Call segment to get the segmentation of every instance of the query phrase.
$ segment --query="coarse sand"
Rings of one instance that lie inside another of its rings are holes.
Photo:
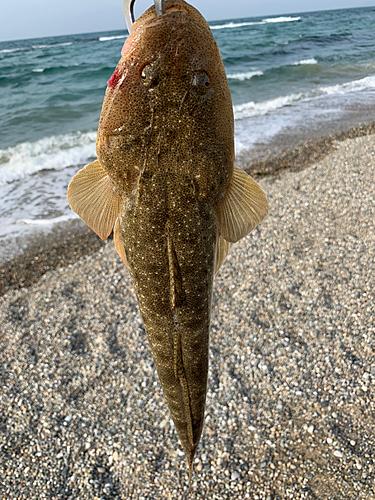
[[[204,432],[194,463],[191,499],[275,499],[368,500],[375,497],[375,182],[375,135],[330,142],[329,154],[303,170],[282,172],[259,180],[271,204],[269,216],[254,232],[234,246],[216,278],[213,303],[207,408]],[[90,499],[184,499],[188,492],[188,469],[160,388],[128,271],[115,251],[111,240],[72,259],[40,272],[37,279],[8,284],[0,301],[0,499]]]

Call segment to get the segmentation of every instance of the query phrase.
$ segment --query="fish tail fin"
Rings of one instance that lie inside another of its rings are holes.
[[[190,459],[189,457],[189,490],[188,495],[192,494],[191,493],[191,484],[192,480],[193,466],[193,455]]]

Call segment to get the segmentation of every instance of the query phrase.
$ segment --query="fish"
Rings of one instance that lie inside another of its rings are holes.
[[[153,6],[136,20],[122,50],[122,57],[108,82],[99,122],[96,146],[97,159],[80,170],[73,178],[68,188],[68,201],[73,211],[103,240],[113,231],[114,246],[129,270],[160,383],[180,441],[185,451],[191,476],[193,460],[202,434],[206,400],[209,360],[209,335],[214,277],[225,260],[231,244],[243,238],[263,220],[269,210],[266,195],[255,181],[241,169],[235,166],[233,105],[219,49],[206,21],[195,8],[183,0],[166,0],[164,15],[157,16]]]

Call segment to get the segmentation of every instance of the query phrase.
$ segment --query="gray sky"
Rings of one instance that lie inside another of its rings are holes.
[[[122,0],[1,0],[0,33],[0,40],[24,39],[38,37],[90,32],[124,29],[125,24],[122,12]],[[371,6],[375,5],[375,0],[232,0],[228,1],[220,0],[189,0],[202,13],[207,20],[214,20],[245,17],[262,16],[328,9],[335,9],[351,7]],[[136,16],[140,15],[145,9],[151,5],[153,0],[136,0]]]

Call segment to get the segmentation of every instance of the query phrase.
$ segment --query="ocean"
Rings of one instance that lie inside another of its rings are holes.
[[[5,261],[26,249],[28,238],[43,233],[76,217],[69,207],[65,196],[68,183],[77,170],[95,157],[96,131],[106,84],[120,57],[120,52],[127,35],[126,29],[119,31],[0,42],[0,261]],[[234,105],[236,152],[239,164],[250,158],[258,147],[265,149],[275,140],[286,144],[322,131],[339,130],[345,126],[375,121],[375,7],[336,10],[209,22],[222,54]]]

